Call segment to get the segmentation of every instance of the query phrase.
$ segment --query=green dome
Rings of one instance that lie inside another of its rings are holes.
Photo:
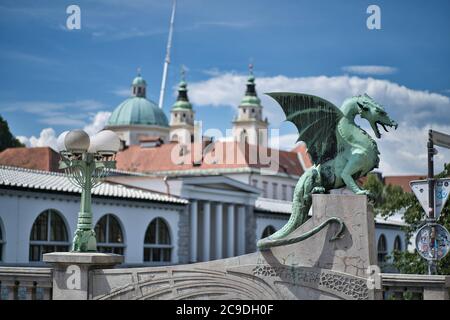
[[[118,106],[111,115],[107,124],[109,126],[132,125],[152,125],[164,127],[169,127],[168,120],[163,111],[153,102],[143,97],[134,96],[127,99]]]
[[[255,86],[255,78],[251,72],[246,83],[247,88],[244,96],[241,101],[240,106],[260,107],[261,101],[258,97],[256,93]]]
[[[243,106],[250,106],[259,107],[261,103],[261,100],[256,96],[244,96],[242,100],[241,101],[240,105]]]
[[[132,83],[133,86],[146,86],[146,81],[139,75],[136,77],[135,77]]]
[[[174,105],[172,106],[172,110],[185,109],[192,109],[192,104],[188,101],[176,101]]]
[[[177,110],[182,109],[186,110],[187,109],[192,109],[192,105],[189,101],[189,99],[187,93],[187,84],[183,79],[179,84],[177,101],[176,101],[172,107],[172,110]]]

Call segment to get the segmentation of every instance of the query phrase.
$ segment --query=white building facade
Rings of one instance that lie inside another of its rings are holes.
[[[80,193],[69,185],[67,178],[62,174],[7,167],[0,167],[0,221],[2,237],[0,263],[17,265],[28,264],[41,264],[43,253],[55,251],[69,251],[76,228],[80,202]],[[150,192],[106,183],[95,189],[92,203],[93,219],[96,231],[99,251],[119,253],[125,255],[125,264],[175,264],[184,259],[179,251],[179,226],[183,217],[187,216],[187,200],[165,196]]]

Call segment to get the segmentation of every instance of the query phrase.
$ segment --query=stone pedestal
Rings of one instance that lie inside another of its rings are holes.
[[[377,265],[375,241],[375,230],[373,210],[366,196],[356,195],[313,194],[312,217],[286,238],[294,238],[313,229],[329,218],[336,217],[341,218],[345,225],[345,231],[342,237],[335,241],[329,241],[337,231],[337,225],[331,225],[308,239],[294,244],[276,247],[261,252],[265,259],[272,264],[282,263],[286,265],[316,267],[314,268],[328,269],[360,277],[367,277],[367,270],[369,266]]]
[[[114,254],[94,253],[55,252],[53,253],[44,254],[43,260],[53,266],[53,300],[88,300],[89,278],[89,271],[96,269],[102,269],[111,268],[123,262],[123,256]]]

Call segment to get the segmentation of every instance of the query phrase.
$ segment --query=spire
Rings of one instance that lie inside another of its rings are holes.
[[[248,67],[249,69],[249,75],[247,81],[247,88],[245,94],[247,96],[256,96],[255,83],[255,78],[253,72],[253,65],[251,62]]]
[[[257,95],[255,87],[255,78],[253,72],[253,67],[254,67],[252,63],[250,63],[248,67],[249,69],[249,75],[247,79],[245,95],[241,101],[241,106],[250,106],[259,107],[260,105],[260,100],[257,96]]]
[[[178,91],[178,96],[176,102],[172,107],[172,109],[178,109],[180,108],[185,109],[192,109],[192,106],[189,100],[187,92],[187,83],[185,79],[186,71],[184,65],[183,67],[182,65],[180,75],[181,73],[181,80],[179,84]]]
[[[146,96],[146,85],[147,87],[146,81],[142,78],[141,73],[141,69],[140,66],[137,70],[137,76],[133,79],[132,86],[132,96],[141,97],[145,98]]]

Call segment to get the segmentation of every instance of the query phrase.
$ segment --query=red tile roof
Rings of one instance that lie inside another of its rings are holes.
[[[306,170],[307,169],[313,166],[313,163],[308,152],[307,151],[307,147],[305,143],[301,142],[301,143],[291,150],[291,152],[294,152],[298,154],[302,159],[302,160]]]
[[[163,171],[202,170],[213,169],[254,168],[270,168],[268,161],[273,154],[275,160],[272,164],[279,164],[278,171],[291,175],[300,176],[303,171],[298,155],[302,155],[305,166],[312,165],[308,156],[305,145],[301,144],[291,151],[285,151],[234,142],[214,142],[206,147],[203,158],[200,151],[195,154],[194,150],[201,150],[200,144],[196,145],[192,144],[184,148],[175,142],[153,147],[142,147],[138,145],[133,145],[118,153],[116,157],[117,163],[117,169],[126,171],[156,173]],[[59,154],[49,147],[37,147],[35,148],[9,148],[0,153],[0,165],[56,172],[61,170],[58,170]],[[426,175],[409,175],[407,176],[386,176],[382,178],[386,185],[397,185],[407,192],[411,192],[409,181],[426,179]],[[365,181],[364,177],[357,180],[361,183]],[[278,150],[278,158],[276,154]]]
[[[147,148],[136,145],[133,145],[118,153],[116,157],[117,163],[117,169],[126,171],[145,172],[153,172],[187,170],[225,169],[242,168],[264,168],[268,169],[276,165],[279,172],[283,172],[292,175],[300,176],[303,172],[300,162],[296,153],[234,142],[214,142],[206,146],[202,157],[201,144],[192,144],[183,147],[179,144],[175,143],[164,144],[158,147],[151,147]],[[274,161],[268,162],[273,157]]]
[[[147,136],[143,135],[145,136],[139,136],[138,140],[140,141],[138,142],[156,142],[161,141],[161,142],[163,141],[161,137],[157,136]]]
[[[20,148],[9,148],[0,153],[0,165],[4,165],[9,166],[48,171],[52,171],[56,172],[61,170],[58,169],[58,163],[60,158],[59,154],[52,149],[48,147],[43,147],[27,148],[24,147]]]
[[[406,192],[412,192],[409,183],[414,180],[422,180],[427,179],[425,175],[421,176],[417,175],[409,175],[405,176],[386,176],[383,178],[385,186],[386,185],[395,185],[399,186]]]

